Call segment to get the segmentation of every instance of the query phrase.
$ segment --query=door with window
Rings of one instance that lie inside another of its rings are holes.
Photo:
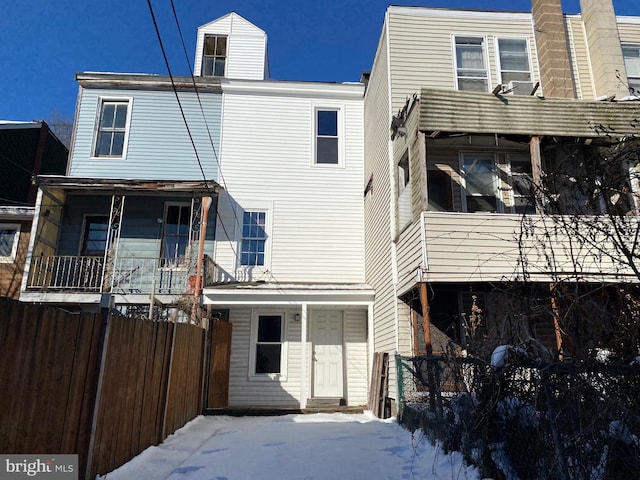
[[[467,212],[502,212],[502,203],[499,198],[497,167],[494,153],[472,153],[466,152],[462,154],[461,168],[464,185],[464,202]]]
[[[167,204],[165,207],[165,214],[163,224],[163,231],[161,253],[161,258],[165,265],[162,266],[174,266],[183,264],[187,253],[187,249],[189,245],[191,222],[191,205],[188,203],[178,203],[174,204]]]
[[[312,338],[313,344],[313,397],[343,398],[343,320],[341,311],[316,311],[313,316]]]

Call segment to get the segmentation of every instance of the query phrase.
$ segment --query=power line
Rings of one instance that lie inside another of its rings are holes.
[[[197,148],[187,121],[179,96],[164,46],[151,2],[151,0],[147,0],[148,5],[156,33],[171,83],[173,91],[177,101],[185,127],[189,136],[199,167],[205,183],[205,187],[212,198],[214,196],[209,187],[204,169],[198,153]],[[232,244],[231,239],[216,207],[216,215],[219,220],[225,235],[230,242],[231,248],[236,258],[238,258],[238,254]],[[218,165],[219,172],[221,175],[218,158],[209,132],[209,136],[213,149],[216,161]],[[203,108],[198,94],[198,100],[204,117]],[[191,76],[195,86],[195,79]],[[206,129],[209,131],[208,124]],[[197,94],[197,86],[196,91]]]

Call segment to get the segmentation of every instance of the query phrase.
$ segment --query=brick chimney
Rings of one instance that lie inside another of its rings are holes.
[[[540,73],[540,80],[543,93],[546,97],[575,98],[574,82],[571,70],[566,28],[560,0],[532,0],[532,13]]]
[[[579,0],[582,12],[582,19],[586,35],[588,52],[591,64],[596,97],[616,95],[616,99],[629,95],[626,85],[627,81],[626,72],[612,0]],[[620,72],[622,83],[616,76],[616,71]]]

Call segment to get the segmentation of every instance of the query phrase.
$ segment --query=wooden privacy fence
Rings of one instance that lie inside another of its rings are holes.
[[[206,331],[196,326],[119,317],[112,317],[105,323],[99,314],[73,314],[54,308],[31,305],[0,298],[0,452],[32,454],[55,453],[79,453],[80,478],[90,479],[115,469],[149,446],[157,444],[202,411],[204,365],[206,350]]]

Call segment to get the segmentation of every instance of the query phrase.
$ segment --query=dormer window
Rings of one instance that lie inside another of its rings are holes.
[[[217,76],[222,77],[225,73],[225,68],[227,53],[227,36],[211,35],[206,35],[204,39],[204,43],[202,67],[202,76]]]

